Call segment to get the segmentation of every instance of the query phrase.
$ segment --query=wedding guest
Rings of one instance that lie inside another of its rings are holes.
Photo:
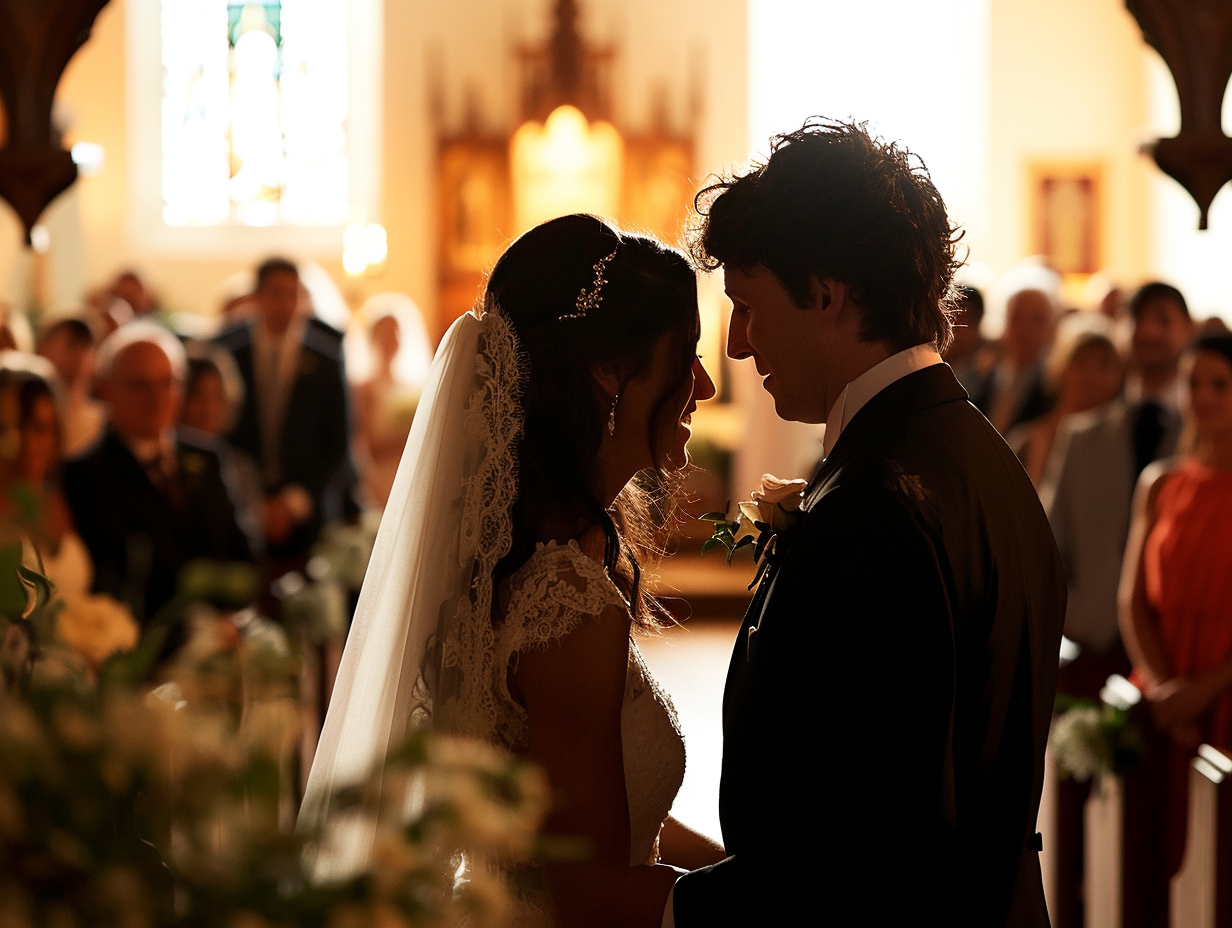
[[[258,267],[252,300],[256,318],[242,320],[218,337],[218,344],[232,353],[245,386],[245,397],[228,439],[235,448],[248,454],[260,468],[264,488],[263,519],[267,549],[274,572],[301,567],[324,522],[342,515],[353,469],[350,459],[348,409],[339,332],[309,314],[295,264],[281,258],[271,258]]]
[[[389,293],[375,295],[366,302],[362,315],[371,320],[367,330],[371,375],[356,387],[357,448],[363,476],[365,497],[371,504],[384,508],[388,498],[432,357],[432,353],[421,314],[413,302],[402,294]]]
[[[1080,648],[1079,655],[1060,669],[1058,691],[1073,697],[1096,700],[1109,674],[1129,674],[1130,664],[1119,634],[1117,592],[1131,519],[1131,503],[1137,477],[1150,462],[1173,453],[1180,432],[1178,367],[1192,330],[1185,299],[1177,289],[1162,283],[1149,283],[1131,298],[1130,373],[1124,394],[1111,404],[1073,416],[1060,424],[1039,490],[1068,574],[1069,597],[1064,634]],[[1067,779],[1058,785],[1058,872],[1072,874],[1054,907],[1059,928],[1082,923],[1081,877],[1084,851],[1084,809],[1090,785]]]
[[[9,491],[2,503],[8,508],[21,509],[10,514],[33,543],[41,562],[42,572],[51,579],[61,596],[87,593],[92,583],[93,569],[89,553],[77,532],[60,484],[62,431],[56,395],[50,380],[32,370],[2,369],[0,373],[0,394],[15,400],[5,408],[16,412],[15,433],[18,439],[11,465],[5,468],[5,486]]]
[[[255,463],[248,455],[232,447],[224,436],[232,427],[244,398],[244,386],[232,357],[227,351],[212,343],[196,341],[186,344],[187,363],[183,402],[180,415],[180,425],[210,437],[216,444],[224,472],[235,491],[237,516],[249,537],[256,542],[262,542],[262,516],[264,496],[260,472]]]
[[[1220,316],[1212,316],[1204,320],[1197,326],[1198,334],[1204,335],[1211,334],[1227,334],[1231,331],[1225,321]]]
[[[30,323],[25,315],[0,299],[0,351],[17,351],[25,353],[33,352],[33,340]]]
[[[135,270],[127,269],[118,274],[109,289],[112,297],[124,300],[128,305],[136,318],[159,313],[160,309],[156,298]]]
[[[1113,323],[1119,322],[1125,314],[1126,305],[1124,292],[1110,273],[1102,271],[1091,276],[1084,288],[1084,306],[1103,316]]]
[[[1134,518],[1121,587],[1120,629],[1134,665],[1134,680],[1145,693],[1154,723],[1168,736],[1167,801],[1158,805],[1166,818],[1167,874],[1158,874],[1161,886],[1179,869],[1186,836],[1188,765],[1201,742],[1232,750],[1232,390],[1232,336],[1219,334],[1200,337],[1187,359],[1186,447],[1180,457],[1145,469],[1136,492]]]
[[[105,424],[106,414],[104,406],[91,395],[96,357],[94,332],[87,321],[77,316],[66,316],[49,321],[40,332],[37,351],[52,364],[63,389],[64,417],[63,428],[64,456],[71,457],[79,454],[99,439]]]
[[[1053,296],[1041,288],[1029,287],[1010,294],[1006,304],[1006,324],[1001,340],[1001,359],[973,401],[1002,435],[1006,434],[1015,426],[1039,417],[1048,411],[1050,404],[1043,384],[1044,362],[1055,333],[1057,309]]]
[[[1084,657],[1072,664],[1062,676],[1061,691],[1076,696],[1096,697],[1108,674],[1126,672],[1129,665],[1119,642],[1116,594],[1130,521],[1133,489],[1138,476],[1149,463],[1174,451],[1180,429],[1180,401],[1179,362],[1193,330],[1182,293],[1165,283],[1149,283],[1131,299],[1130,371],[1124,395],[1118,402],[1075,416],[1060,425],[1040,490],[1069,578],[1070,595],[1065,634],[1082,648]]]
[[[1005,439],[1019,457],[1034,485],[1039,487],[1060,425],[1068,416],[1099,407],[1115,399],[1121,392],[1125,376],[1125,366],[1112,339],[1112,327],[1105,317],[1092,313],[1075,313],[1061,321],[1059,334],[1045,365],[1045,387],[1054,404],[1049,412],[1031,422],[1017,426]]]
[[[182,424],[216,438],[222,437],[233,426],[244,397],[244,385],[233,358],[223,349],[209,342],[192,341],[185,344],[186,360],[186,372],[183,401],[180,418]]]
[[[86,453],[64,464],[64,486],[75,520],[95,563],[94,589],[124,602],[143,626],[147,628],[175,592],[180,569],[191,560],[252,561],[252,546],[237,519],[233,491],[222,469],[218,451],[205,435],[176,430],[186,364],[183,346],[169,331],[155,323],[137,320],[116,331],[100,348],[100,393],[109,406],[109,423],[102,440]]]
[[[952,368],[956,377],[970,395],[978,395],[984,388],[987,380],[996,364],[996,349],[984,336],[981,329],[985,313],[984,297],[978,289],[968,286],[958,286],[956,290],[956,298],[952,315],[953,341],[943,354],[943,358]]]

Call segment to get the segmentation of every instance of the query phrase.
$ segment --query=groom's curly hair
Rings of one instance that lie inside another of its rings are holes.
[[[796,131],[773,137],[770,159],[745,174],[725,177],[703,189],[694,200],[698,220],[689,239],[694,262],[709,272],[723,266],[750,268],[762,265],[774,273],[799,307],[808,305],[811,277],[829,277],[847,284],[863,313],[861,339],[886,343],[899,350],[929,342],[944,350],[950,341],[954,275],[961,262],[956,255],[962,232],[949,221],[944,203],[921,161],[901,146],[872,137],[865,124],[812,118]]]

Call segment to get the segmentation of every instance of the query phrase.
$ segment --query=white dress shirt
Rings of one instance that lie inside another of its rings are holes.
[[[1130,374],[1127,379],[1125,389],[1125,398],[1127,403],[1132,406],[1148,401],[1157,403],[1170,413],[1180,415],[1184,400],[1185,387],[1180,376],[1173,379],[1167,387],[1160,391],[1149,393],[1145,390],[1141,380],[1136,374]]]
[[[842,432],[855,416],[873,397],[898,380],[915,372],[944,362],[933,344],[922,344],[895,354],[874,366],[848,383],[835,402],[828,415],[823,442],[823,455],[828,457]]]
[[[254,325],[253,340],[253,372],[262,448],[264,478],[267,485],[275,484],[282,478],[281,440],[287,406],[295,382],[307,319],[297,313],[281,336],[270,332],[259,319]],[[278,494],[297,523],[305,521],[313,512],[314,504],[311,496],[304,487],[295,484],[284,487]]]
[[[830,410],[823,439],[823,454],[828,457],[843,431],[865,405],[884,389],[907,375],[944,362],[933,344],[922,344],[895,354],[874,366],[848,383],[841,392]],[[674,928],[674,887],[669,892],[661,924],[663,928]]]

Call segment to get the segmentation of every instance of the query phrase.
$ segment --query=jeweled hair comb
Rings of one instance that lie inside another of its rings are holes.
[[[595,276],[593,285],[590,289],[582,288],[575,302],[575,311],[563,314],[557,318],[561,320],[577,318],[584,318],[590,310],[597,308],[602,301],[602,286],[609,282],[604,275],[607,264],[615,258],[619,249],[619,242],[616,248],[610,254],[593,265]]]

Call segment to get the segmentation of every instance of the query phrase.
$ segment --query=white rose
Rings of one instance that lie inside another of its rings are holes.
[[[748,522],[760,521],[771,526],[771,530],[777,533],[789,528],[798,518],[797,514],[803,501],[802,494],[808,483],[803,479],[784,479],[765,473],[759,486],[751,492],[751,500],[740,503],[740,511]]]

